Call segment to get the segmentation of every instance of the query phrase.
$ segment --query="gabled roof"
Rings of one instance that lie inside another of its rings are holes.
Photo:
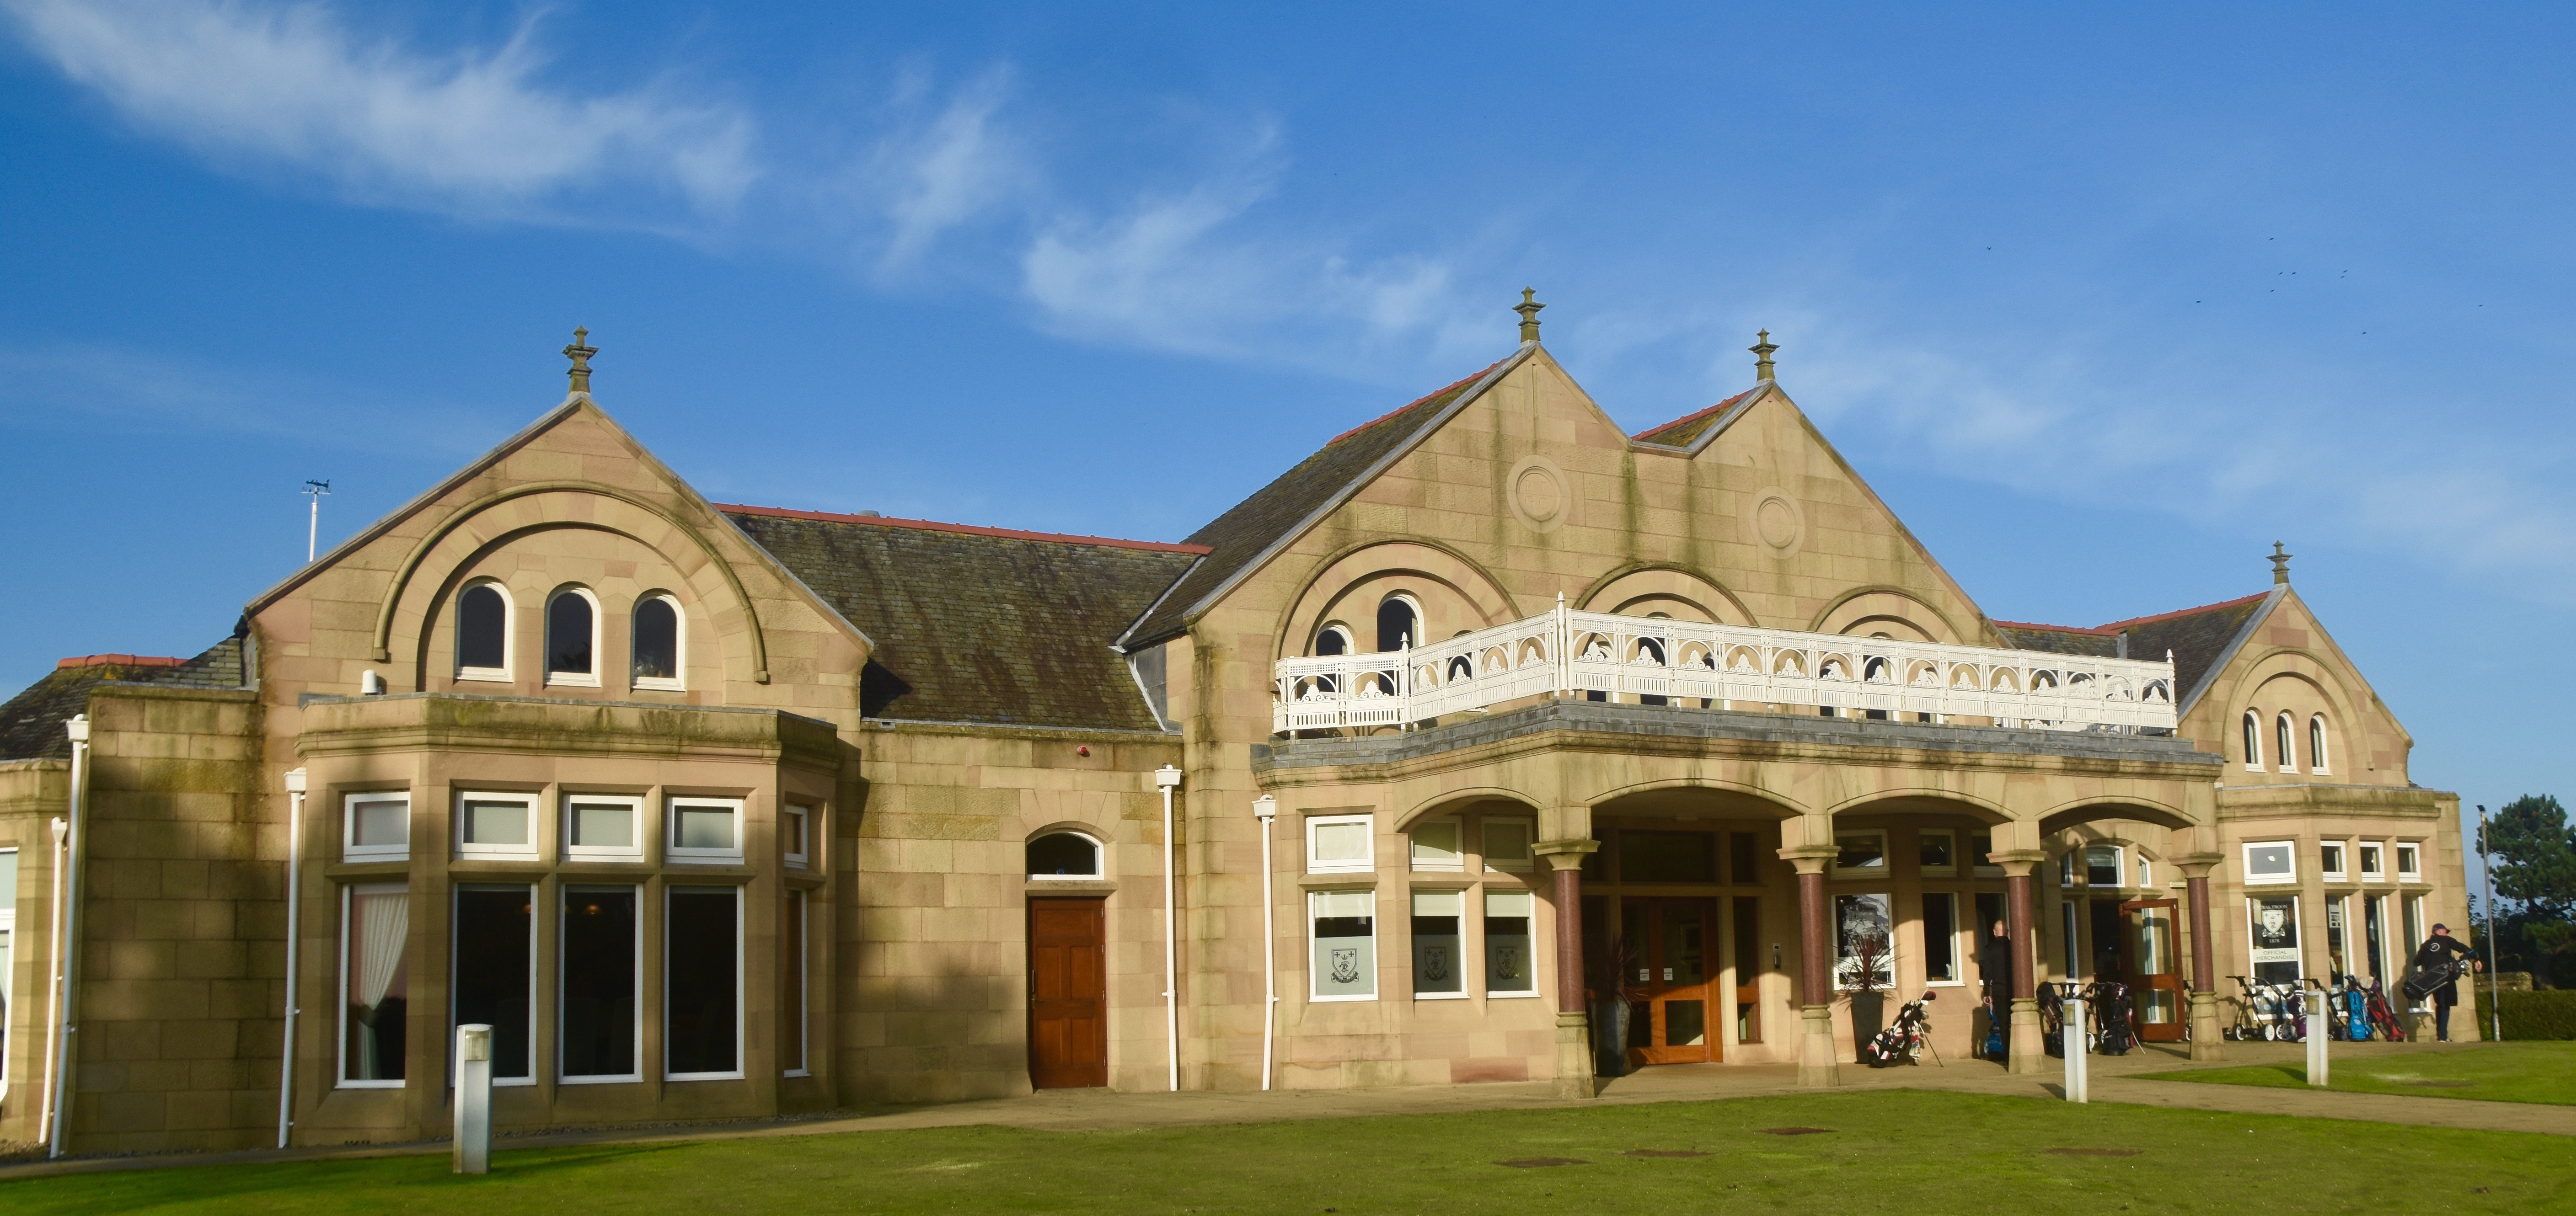
[[[2127,657],[2151,660],[2172,652],[2177,686],[2183,693],[2177,703],[2177,712],[2186,714],[2285,589],[2276,587],[2273,591],[2209,605],[2123,620],[2090,628],[1998,621],[1993,623],[2009,645],[2019,648],[2109,658],[2119,654],[2121,633],[2128,634]]]
[[[1180,633],[1194,616],[1332,510],[1441,423],[1539,348],[1529,341],[1510,357],[1329,440],[1322,448],[1187,538],[1187,544],[1206,547],[1208,554],[1182,576],[1116,641],[1123,650],[1154,645]]]
[[[904,519],[717,504],[716,509],[876,644],[862,677],[861,709],[870,718],[1153,731],[1162,727],[1110,642],[1207,550],[1201,546],[1036,533]]]
[[[242,639],[238,636],[223,640],[191,659],[113,654],[63,659],[54,670],[0,706],[0,760],[70,757],[72,747],[63,723],[86,709],[91,691],[102,684],[144,684],[218,688],[243,687]]]
[[[1671,447],[1688,448],[1705,435],[1721,428],[1730,410],[1754,396],[1761,386],[1757,385],[1704,409],[1634,435],[1633,441]]]

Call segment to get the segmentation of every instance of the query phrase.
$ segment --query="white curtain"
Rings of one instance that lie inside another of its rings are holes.
[[[400,972],[408,929],[409,900],[406,892],[355,894],[359,939],[358,989],[352,994],[356,1002],[372,1010],[382,1003]]]

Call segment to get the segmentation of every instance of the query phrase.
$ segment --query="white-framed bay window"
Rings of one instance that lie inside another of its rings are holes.
[[[1409,863],[1411,870],[1419,872],[1464,872],[1463,823],[1458,817],[1450,816],[1416,822],[1409,833]]]
[[[2297,882],[2297,868],[2295,862],[2295,841],[2281,840],[2245,843],[2242,852],[2245,885],[2284,884]]]
[[[408,859],[410,797],[408,791],[355,792],[344,797],[343,862],[403,861]]]
[[[2296,985],[2303,974],[2299,921],[2299,900],[2294,894],[2254,896],[2247,900],[2247,921],[2253,979],[2259,983]]]
[[[2421,849],[2418,844],[2401,842],[2393,846],[2398,879],[2402,882],[2420,882],[2422,878],[2420,857]]]
[[[641,862],[644,856],[644,797],[635,795],[578,793],[563,794],[562,851],[567,861]]]
[[[1366,814],[1309,815],[1305,821],[1308,873],[1367,873],[1373,871],[1373,816]]]
[[[667,799],[665,859],[671,863],[739,864],[744,860],[743,839],[744,799],[737,798],[672,796]]]
[[[812,846],[812,826],[815,818],[812,808],[802,805],[790,804],[781,808],[780,827],[782,859],[785,866],[792,869],[803,869],[808,867]]]
[[[1957,894],[1948,892],[1928,892],[1921,895],[1923,953],[1926,981],[1932,984],[1959,984],[1964,982]]]
[[[1373,889],[1311,891],[1308,895],[1310,939],[1310,999],[1319,1002],[1376,1000],[1376,940]]]
[[[784,894],[780,932],[780,1009],[779,1066],[783,1077],[811,1076],[809,1061],[810,1035],[808,1009],[810,1004],[808,945],[810,892],[792,889]]]
[[[2388,877],[2386,866],[2386,846],[2381,842],[2360,842],[2357,847],[2361,880],[2367,882],[2386,882]]]
[[[2328,882],[2342,882],[2347,880],[2347,849],[2344,843],[2337,841],[2330,841],[2319,844],[2319,866],[2322,880]]]
[[[1491,998],[1537,997],[1533,940],[1535,895],[1530,891],[1488,890],[1483,894],[1484,920],[1483,927],[1486,993]]]
[[[1839,831],[1835,833],[1836,854],[1831,865],[1833,877],[1875,878],[1884,877],[1889,873],[1887,851],[1887,833],[1879,830]]]
[[[539,819],[539,793],[458,791],[455,803],[453,844],[460,859],[535,860],[538,854],[536,835]]]
[[[1465,892],[1461,890],[1412,891],[1409,931],[1413,965],[1413,994],[1416,999],[1463,999],[1468,997],[1464,950]]]
[[[729,1080],[743,1077],[743,1031],[742,888],[735,886],[673,886],[667,888],[664,927],[664,1079],[670,1081]]]
[[[14,980],[17,886],[19,874],[19,849],[0,847],[0,1099],[6,1099],[11,1078],[9,1030],[17,996]]]
[[[455,887],[451,920],[449,1036],[462,1024],[490,1024],[492,1075],[494,1085],[534,1085],[533,1047],[535,1019],[535,888],[528,884],[464,883]]]
[[[562,1085],[641,1082],[640,887],[632,885],[569,885],[562,888],[557,959],[557,1071]]]
[[[1925,877],[1954,877],[1958,872],[1956,833],[1947,829],[1923,829],[1917,836],[1918,865],[1920,874]]]
[[[1835,894],[1834,907],[1838,956],[1834,972],[1836,987],[1849,990],[1865,972],[1875,972],[1880,990],[1893,987],[1895,980],[1895,942],[1891,895],[1886,893]]]
[[[341,890],[339,1060],[337,1084],[339,1088],[401,1088],[405,1081],[407,1055],[410,897],[406,884],[351,884]]]
[[[1533,819],[1508,816],[1488,816],[1481,821],[1481,841],[1483,861],[1486,868],[1507,873],[1526,873],[1532,871],[1534,858],[1532,848],[1536,838],[1536,824]]]

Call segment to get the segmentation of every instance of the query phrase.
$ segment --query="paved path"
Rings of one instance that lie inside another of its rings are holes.
[[[569,1131],[502,1138],[497,1148],[818,1135],[917,1128],[988,1125],[1050,1130],[1095,1130],[1616,1104],[1623,1105],[1817,1093],[1798,1086],[1793,1065],[1684,1065],[1653,1068],[1608,1082],[1591,1102],[1556,1098],[1548,1082],[1323,1091],[1124,1093],[1093,1090],[1046,1091],[1024,1097],[883,1108],[797,1121]],[[2225,1062],[2195,1065],[2177,1048],[2155,1044],[2127,1057],[2094,1057],[2092,1081],[2095,1102],[2576,1136],[2576,1107],[2147,1080],[2137,1074],[2304,1060],[2303,1045],[2230,1043]],[[2062,1073],[2055,1059],[2042,1075],[2014,1076],[1992,1062],[1968,1060],[1880,1071],[1845,1064],[1840,1071],[1845,1090],[1918,1089],[2057,1099]],[[0,1167],[0,1181],[45,1174],[216,1164],[320,1160],[447,1153],[445,1142],[86,1159]],[[2337,1046],[2340,1062],[2430,1051],[2477,1050],[2474,1045],[2373,1044]]]

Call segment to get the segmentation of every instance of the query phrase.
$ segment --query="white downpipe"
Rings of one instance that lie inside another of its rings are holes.
[[[1260,825],[1261,842],[1264,972],[1265,985],[1262,1066],[1262,1090],[1271,1090],[1274,1059],[1275,1007],[1278,1000],[1275,987],[1276,970],[1272,848],[1274,824],[1277,807],[1275,798],[1266,794],[1252,804]]]
[[[67,1078],[77,1058],[77,972],[74,959],[78,948],[78,920],[87,835],[84,809],[91,723],[83,713],[65,724],[72,743],[68,814],[68,838],[62,901],[57,911],[57,980],[60,1012],[53,1055],[54,1066],[50,1084],[49,1159],[63,1157],[68,1108]]]
[[[1179,1090],[1176,958],[1177,953],[1176,910],[1174,881],[1173,790],[1182,780],[1182,771],[1168,764],[1155,771],[1153,778],[1162,796],[1162,846],[1161,850],[1165,940],[1164,944],[1167,1059],[1169,1089],[1175,1093]]]
[[[57,817],[49,821],[54,848],[49,858],[51,875],[48,969],[44,1081],[42,1089],[38,1139],[50,1143],[53,1112],[54,1079],[59,1065],[63,943],[63,892],[64,872],[68,868],[66,843],[68,827],[66,819]]]
[[[2323,984],[2310,976],[2307,982],[2316,991],[2305,1012],[2307,1083],[2314,1087],[2326,1087],[2329,1083],[2329,1062],[2328,1045],[2330,1020],[2325,1003],[2330,995]]]
[[[288,1148],[291,1124],[292,1094],[297,1019],[300,1012],[296,1002],[299,940],[301,821],[306,799],[306,770],[298,768],[285,774],[285,786],[290,795],[290,854],[287,875],[287,899],[285,936],[285,985],[277,1148]]]
[[[2062,1050],[2064,1054],[2064,1100],[2076,1103],[2089,1103],[2089,1061],[2086,1038],[2086,1001],[2080,996],[2068,996],[2062,1002]]]

